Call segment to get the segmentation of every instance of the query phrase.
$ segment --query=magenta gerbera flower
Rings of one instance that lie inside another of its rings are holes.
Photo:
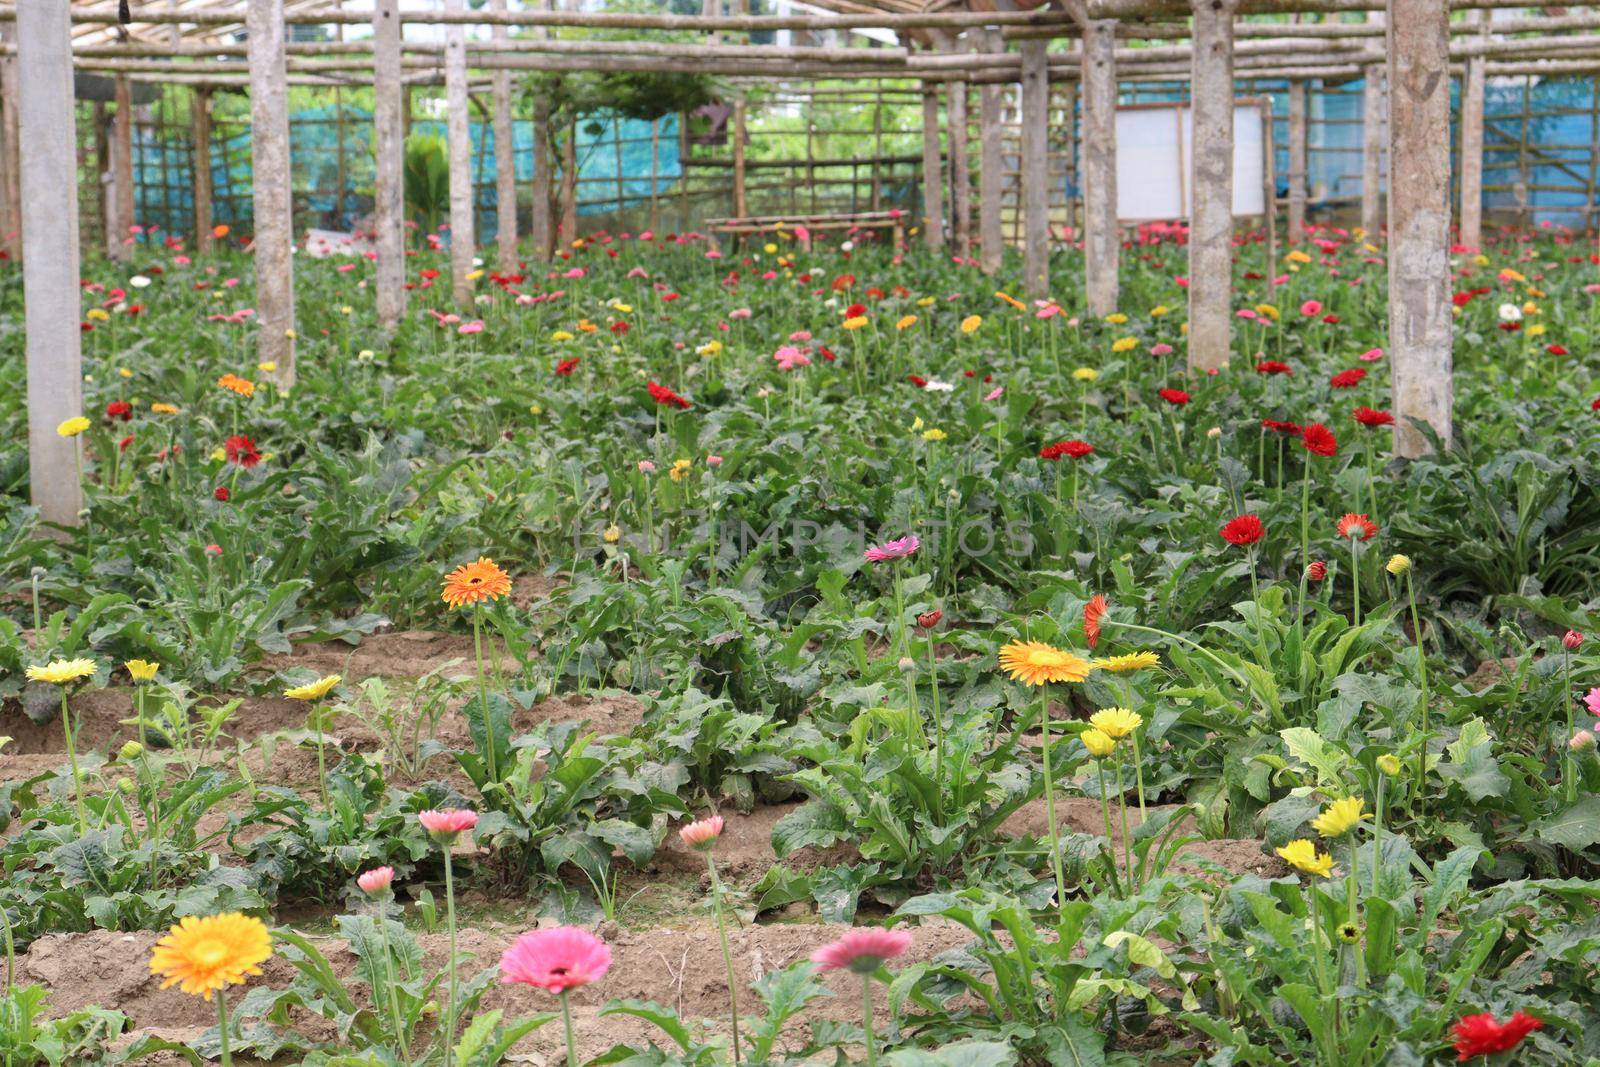
[[[865,558],[874,562],[890,561],[907,557],[920,549],[920,540],[913,534],[899,539],[888,541],[880,545],[869,547],[865,552]]]
[[[529,985],[558,995],[598,980],[606,974],[612,962],[611,950],[603,941],[588,931],[573,927],[556,927],[524,933],[503,953],[500,965],[502,983]]]
[[[904,953],[911,946],[912,936],[908,931],[877,928],[860,928],[851,930],[835,941],[814,951],[810,958],[821,971],[848,969],[859,974],[871,974],[886,961]]]

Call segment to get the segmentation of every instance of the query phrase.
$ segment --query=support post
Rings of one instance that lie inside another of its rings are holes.
[[[1024,287],[1029,297],[1047,296],[1049,286],[1048,137],[1049,105],[1049,80],[1045,39],[1025,39],[1021,45],[1021,176],[1024,219]]]
[[[561,149],[561,178],[560,191],[561,211],[561,240],[559,244],[569,246],[577,237],[577,169],[576,142],[578,127],[575,119],[567,122],[566,134]]]
[[[1452,318],[1449,257],[1449,130],[1450,126],[1449,11],[1435,0],[1389,0],[1388,79],[1390,97],[1389,270],[1389,333],[1392,364],[1396,454],[1410,459],[1430,452],[1430,444],[1416,423],[1425,423],[1448,445],[1452,431]]]
[[[1001,212],[1004,184],[1003,174],[1004,162],[1003,148],[999,134],[1003,119],[1003,85],[986,81],[980,88],[980,165],[978,201],[981,268],[987,274],[993,275],[1001,269],[1004,251]],[[1003,39],[997,30],[986,33],[987,50],[997,53],[1003,52],[1005,47]]]
[[[77,172],[69,0],[31,0],[17,8],[20,133],[29,150],[22,154],[20,175],[24,261],[25,347],[31,498],[45,522],[77,526],[83,502],[79,473],[82,436],[61,437],[56,430],[62,421],[82,415],[77,185],[61,177]]]
[[[1306,218],[1308,157],[1307,118],[1307,84],[1303,79],[1290,81],[1288,99],[1288,243],[1293,246],[1302,240]],[[1275,210],[1269,199],[1268,210]]]
[[[925,82],[922,89],[923,181],[923,232],[925,245],[931,249],[938,249],[944,242],[943,186],[941,161],[939,89],[937,83]]]
[[[1191,217],[1189,244],[1189,312],[1188,365],[1191,371],[1209,371],[1227,364],[1231,349],[1232,310],[1234,97],[1233,86],[1233,16],[1237,0],[1197,0],[1194,7],[1192,76]]]
[[[132,131],[134,119],[130,78],[125,73],[115,78],[115,97],[116,109],[111,144],[114,208],[111,216],[115,221],[112,232],[108,234],[107,249],[109,256],[119,262],[126,262],[130,257],[130,228],[136,220],[132,155]]]
[[[1117,310],[1120,239],[1117,210],[1116,165],[1116,126],[1117,82],[1115,62],[1115,20],[1090,20],[1084,24],[1082,70],[1083,133],[1081,138],[1087,309],[1090,314],[1100,318]]]
[[[535,100],[533,107],[534,136],[534,171],[532,187],[531,237],[536,255],[548,258],[552,250],[552,178],[556,160],[552,151],[550,133],[551,113],[548,101],[542,97]]]
[[[1362,227],[1367,241],[1377,242],[1382,225],[1382,156],[1384,141],[1383,117],[1385,90],[1385,68],[1381,63],[1364,67],[1363,86],[1363,135]],[[1368,23],[1381,23],[1384,17],[1381,12],[1368,12]]]
[[[213,177],[211,165],[211,112],[212,90],[202,87],[194,90],[191,95],[191,120],[194,191],[193,195],[195,248],[201,253],[209,252],[213,244]]]
[[[398,0],[376,0],[373,11],[375,192],[374,223],[376,307],[380,329],[391,332],[403,318],[406,304],[405,277],[405,210],[403,185],[405,126],[404,107],[408,98],[402,88],[401,25]]]
[[[465,308],[472,302],[473,281],[468,277],[474,270],[475,233],[474,228],[472,159],[470,135],[470,106],[465,43],[465,26],[459,22],[447,26],[445,36],[445,68],[449,187],[450,255],[453,299],[458,307]],[[460,14],[465,12],[465,0],[447,0],[447,13]]]
[[[283,387],[294,386],[295,318],[292,250],[294,239],[283,0],[255,0],[248,6],[247,23],[251,90],[253,198],[259,361],[275,364],[274,379]]]
[[[949,139],[951,226],[956,254],[966,258],[970,253],[970,164],[968,146],[968,86],[966,82],[953,82],[949,85],[948,112],[948,135]]]
[[[13,52],[0,57],[0,248],[8,252],[14,261],[21,261],[20,124],[18,100],[19,84],[16,56]],[[0,24],[0,39],[13,46],[16,41],[16,28],[13,24]]]
[[[1482,245],[1482,187],[1486,74],[1486,57],[1472,55],[1466,61],[1461,100],[1461,132],[1459,242],[1476,250]],[[1475,17],[1487,34],[1487,12],[1478,12]]]
[[[495,70],[492,79],[493,124],[495,148],[497,203],[497,263],[503,273],[515,272],[518,261],[518,231],[516,165],[510,70]],[[508,40],[508,27],[497,23],[491,29],[492,40],[503,43]],[[507,0],[493,0],[491,9],[499,13],[507,10]]]
[[[745,137],[746,139],[746,117],[747,105],[744,97],[742,93],[734,99],[730,137],[732,144],[733,176],[733,216],[744,219],[748,214]]]

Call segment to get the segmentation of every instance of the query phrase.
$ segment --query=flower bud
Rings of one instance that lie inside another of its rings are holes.
[[[135,741],[128,741],[122,745],[119,750],[118,757],[122,762],[130,762],[137,759],[143,754],[144,750],[143,746]]]
[[[1568,742],[1569,749],[1575,752],[1585,752],[1594,750],[1597,745],[1597,738],[1594,732],[1590,730],[1576,730]]]
[[[1306,569],[1306,577],[1313,582],[1321,582],[1326,578],[1327,568],[1325,562],[1318,560],[1309,564]]]
[[[126,775],[118,779],[116,783],[117,789],[124,794],[134,794],[136,787],[134,780]]]
[[[910,657],[901,657],[898,662],[898,667],[902,672],[909,673],[913,672],[916,667],[916,662]]]
[[[1397,577],[1405,575],[1412,568],[1412,561],[1408,556],[1401,554],[1395,554],[1390,558],[1385,568],[1389,574]]]
[[[920,614],[916,617],[917,625],[922,629],[927,630],[931,629],[938,625],[942,618],[942,610],[936,608],[928,613]]]
[[[1574,630],[1569,630],[1563,635],[1562,642],[1563,646],[1567,651],[1572,652],[1578,651],[1584,640],[1584,636],[1580,631]]]
[[[1402,769],[1402,764],[1398,757],[1393,754],[1383,754],[1376,759],[1376,765],[1382,773],[1390,777],[1395,777],[1399,775]]]

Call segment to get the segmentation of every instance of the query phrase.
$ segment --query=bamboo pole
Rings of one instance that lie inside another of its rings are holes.
[[[135,121],[130,80],[124,76],[115,79],[115,96],[116,108],[111,140],[112,198],[114,210],[106,215],[112,224],[107,235],[107,253],[114,260],[125,263],[131,256],[130,229],[136,220],[132,155],[132,130]]]
[[[1481,57],[1467,59],[1466,73],[1462,85],[1460,125],[1461,129],[1459,239],[1461,243],[1476,250],[1482,245],[1482,184],[1485,90],[1487,60]],[[1478,12],[1472,20],[1484,26],[1486,34],[1488,21],[1484,13]]]
[[[1117,210],[1116,167],[1116,136],[1117,74],[1114,48],[1116,23],[1099,20],[1085,22],[1082,59],[1082,97],[1083,123],[1081,172],[1084,192],[1085,277],[1088,313],[1100,318],[1115,311],[1118,304],[1120,235]]]
[[[213,244],[213,177],[211,165],[211,113],[212,91],[201,87],[191,93],[191,126],[193,161],[195,246],[201,254],[210,251]]]
[[[1288,244],[1298,244],[1302,239],[1306,221],[1308,152],[1307,135],[1307,85],[1305,79],[1296,79],[1290,83],[1288,97]],[[1271,211],[1271,196],[1267,203]]]
[[[502,272],[509,273],[516,271],[518,237],[517,194],[511,84],[511,73],[505,70],[496,70],[493,75],[492,92],[497,198],[497,262]],[[503,25],[494,25],[491,31],[496,44],[509,44],[508,29]],[[506,0],[492,0],[491,11],[507,11]]]
[[[1191,84],[1192,145],[1191,218],[1189,241],[1189,310],[1188,365],[1191,371],[1209,371],[1227,365],[1231,349],[1234,112],[1232,30],[1236,0],[1200,0],[1194,4],[1195,46]]]
[[[29,0],[15,19],[20,44],[17,75],[20,133],[29,150],[21,155],[21,192],[26,380],[31,499],[45,522],[75,527],[79,522],[83,501],[80,479],[82,436],[61,437],[57,425],[82,414],[82,371],[80,329],[77,182],[63,179],[77,170],[68,0]]]
[[[408,97],[401,85],[399,0],[376,0],[372,16],[374,51],[374,117],[375,183],[374,224],[376,307],[380,329],[387,334],[397,326],[405,313],[405,252],[404,148],[406,119],[403,110]]]
[[[446,109],[449,173],[450,258],[452,274],[452,293],[455,304],[464,309],[470,306],[472,299],[475,244],[472,162],[470,128],[471,120],[465,49],[465,26],[452,23],[446,31]],[[447,0],[447,12],[465,12],[465,0]]]
[[[284,37],[283,0],[256,0],[249,7],[248,35],[252,45],[249,60],[251,82],[254,239],[258,319],[257,343],[260,362],[276,366],[273,376],[282,388],[292,388],[295,380],[295,306],[291,255],[294,242],[294,233]]]
[[[1385,68],[1377,63],[1365,68],[1363,76],[1363,144],[1362,227],[1369,242],[1378,240],[1382,226],[1382,155],[1384,143],[1383,113],[1385,100]],[[1368,23],[1383,22],[1384,15],[1375,12],[1368,15]]]
[[[1021,43],[1022,64],[1020,131],[1024,226],[1024,287],[1030,297],[1043,297],[1049,293],[1049,195],[1048,178],[1049,76],[1045,61],[1046,41],[1032,38]]]
[[[956,254],[966,258],[970,253],[971,238],[970,187],[970,164],[968,144],[968,85],[964,82],[951,82],[948,88],[948,133],[949,141],[951,226]]]
[[[1389,0],[1390,180],[1389,329],[1392,364],[1396,454],[1409,459],[1429,453],[1431,445],[1416,424],[1427,424],[1447,445],[1452,435],[1452,328],[1448,244],[1450,216],[1449,179],[1450,80],[1448,76],[1448,15],[1436,0]]]
[[[922,92],[923,190],[923,232],[925,245],[930,249],[938,249],[944,242],[943,184],[941,176],[940,117],[938,88],[925,85]]]
[[[978,202],[981,267],[986,274],[994,275],[1002,267],[1004,250],[1001,214],[1004,160],[1000,134],[1003,106],[1003,86],[988,82],[980,87],[980,165]],[[985,34],[986,46],[993,51],[1006,47],[998,34],[991,31]]]

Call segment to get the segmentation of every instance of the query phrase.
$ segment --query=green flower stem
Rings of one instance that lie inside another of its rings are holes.
[[[1054,780],[1051,755],[1051,742],[1049,698],[1047,691],[1041,701],[1042,756],[1048,832],[1050,837],[1052,868],[1056,883],[1058,916],[1065,904],[1065,878],[1060,846],[1054,797]]]
[[[560,995],[560,1001],[563,1018],[567,1051],[567,1059],[568,1067],[579,1067],[579,1062],[576,1050],[576,1045],[568,992],[564,990]]]
[[[873,1005],[871,991],[871,975],[863,975],[863,1020],[866,1061],[868,1067],[876,1067],[877,1060],[873,1026]]]
[[[722,907],[723,891],[711,850],[707,847],[706,856],[712,891],[714,912],[717,922],[720,944],[729,987],[730,1015],[733,1064],[737,1067],[740,1061],[739,1017],[737,994],[737,981],[727,933],[726,922]]]
[[[448,1000],[446,1008],[446,1028],[443,1045],[443,1067],[450,1067],[453,1056],[453,1046],[456,1028],[458,975],[457,974],[457,924],[453,886],[452,854],[454,841],[454,835],[444,842],[444,861],[449,958],[449,973]],[[568,1020],[569,1060],[575,1067],[576,1061],[572,1050],[570,1016]],[[565,1012],[565,995],[563,993],[563,1008]]]
[[[220,1047],[220,1061],[223,1067],[231,1067],[232,1062],[229,1041],[229,1021],[226,1007],[225,992],[219,988],[216,993]]]
[[[83,793],[82,778],[76,753],[74,735],[71,724],[67,690],[64,686],[60,688],[62,721],[65,741],[74,782],[74,791],[80,833],[87,833],[87,816]]]
[[[311,709],[311,716],[316,737],[319,777],[319,792],[323,808],[327,809],[329,805],[326,783],[325,752],[325,742],[322,724],[321,704],[312,704]]]
[[[932,715],[934,722],[936,741],[934,774],[935,778],[937,801],[941,823],[943,818],[944,793],[945,732],[940,705],[939,683],[937,672],[936,643],[934,632],[930,630],[927,634],[927,643],[932,703]]]
[[[1123,858],[1128,887],[1130,893],[1136,888],[1131,860],[1130,841],[1123,771],[1123,759],[1119,750],[1116,762],[1116,785],[1119,804]]]
[[[384,955],[384,969],[387,987],[387,997],[393,1022],[395,1040],[399,1046],[404,1060],[409,1063],[410,1057],[406,1029],[399,1005],[397,992],[398,974],[387,931],[387,920],[381,901],[377,906],[375,916],[380,935],[380,940]]]
[[[1414,576],[1408,568],[1407,581],[1410,610],[1413,626],[1415,644],[1417,648],[1422,711],[1421,734],[1413,798],[1420,804],[1425,781],[1427,747],[1429,734],[1430,704],[1429,688],[1425,649],[1418,611]]]
[[[482,647],[482,632],[483,608],[481,600],[474,606],[474,647],[479,688],[480,704],[484,720],[486,744],[486,761],[489,784],[497,782],[496,748],[492,718],[487,697],[487,684]]]
[[[1358,539],[1350,536],[1349,541],[1352,566],[1351,576],[1353,595],[1353,603],[1352,626],[1360,626],[1360,583],[1358,549]]]

